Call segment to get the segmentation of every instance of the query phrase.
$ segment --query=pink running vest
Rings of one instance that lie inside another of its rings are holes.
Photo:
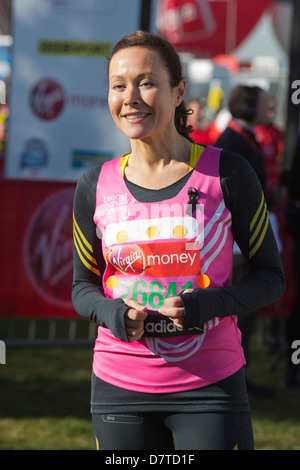
[[[189,288],[229,286],[231,282],[233,237],[231,231],[231,215],[225,205],[220,184],[219,169],[220,150],[209,146],[201,154],[202,146],[192,144],[192,153],[195,158],[200,157],[189,180],[176,197],[158,203],[139,203],[128,191],[121,170],[121,157],[103,164],[98,181],[94,220],[101,233],[103,250],[107,265],[103,277],[103,285],[106,296],[112,299],[130,297],[147,306],[149,316],[145,326],[145,336],[141,340],[130,343],[116,339],[108,329],[99,327],[94,352],[93,370],[99,378],[121,388],[150,393],[161,393],[181,391],[205,386],[231,375],[245,364],[236,317],[217,317],[196,329],[186,332],[178,329],[157,311],[164,303],[165,298],[175,296]],[[192,204],[190,187],[198,194],[197,204]]]

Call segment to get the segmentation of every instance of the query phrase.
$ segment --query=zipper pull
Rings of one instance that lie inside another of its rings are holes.
[[[191,204],[192,212],[193,213],[188,215],[194,215],[192,214],[196,211],[198,198],[199,197],[198,192],[195,187],[190,187],[187,192],[188,194],[189,200],[189,204]],[[189,213],[190,211],[188,210],[187,212]]]

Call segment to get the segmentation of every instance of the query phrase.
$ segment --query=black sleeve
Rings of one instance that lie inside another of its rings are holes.
[[[104,258],[102,253],[101,236],[97,231],[93,218],[95,210],[97,181],[101,170],[101,165],[89,170],[82,175],[78,182],[75,193],[73,211],[73,233],[74,245],[72,299],[75,311],[82,317],[99,325],[110,329],[114,336],[123,341],[128,341],[124,321],[124,315],[128,307],[121,299],[109,299],[105,297],[101,279],[105,266]]]
[[[232,230],[234,238],[241,250],[248,263],[249,273],[245,279],[236,285],[220,288],[196,289],[192,292],[180,295],[184,304],[186,317],[184,327],[191,328],[202,324],[217,316],[221,317],[255,311],[278,300],[285,291],[285,280],[281,261],[274,235],[271,227],[263,193],[259,180],[249,163],[242,156],[222,150],[220,158],[220,179],[226,207],[230,210],[232,218]]]

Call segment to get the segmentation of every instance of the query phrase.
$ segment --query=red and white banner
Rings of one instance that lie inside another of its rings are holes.
[[[271,0],[218,0],[214,1],[202,0],[160,0],[157,15],[157,27],[159,34],[169,40],[176,48],[180,52],[188,52],[192,53],[199,58],[211,58],[219,54],[229,54],[233,52],[250,33],[261,17],[271,4]]]
[[[0,261],[1,276],[0,293],[1,317],[28,317],[68,318],[76,316],[71,299],[71,291],[73,272],[73,261],[72,213],[75,185],[71,183],[5,180],[0,180],[0,199],[2,203],[2,209],[0,213],[0,244],[1,248]]]

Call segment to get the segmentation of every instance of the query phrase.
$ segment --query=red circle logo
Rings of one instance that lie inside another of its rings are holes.
[[[30,96],[30,105],[32,110],[35,115],[41,119],[46,120],[52,120],[58,117],[61,113],[64,107],[65,103],[65,92],[62,86],[56,81],[52,79],[48,78],[43,78],[36,83],[32,89]]]
[[[129,275],[138,274],[143,274],[145,270],[145,258],[143,253],[139,246],[135,245],[116,245],[108,248],[107,259],[110,264],[118,271],[124,274],[131,274]]]
[[[73,206],[74,189],[71,188],[58,191],[47,199],[40,205],[32,218],[25,238],[24,255],[25,263],[29,277],[34,286],[41,296],[53,303],[58,305],[67,306],[71,306],[71,291],[73,264],[72,210]]]

